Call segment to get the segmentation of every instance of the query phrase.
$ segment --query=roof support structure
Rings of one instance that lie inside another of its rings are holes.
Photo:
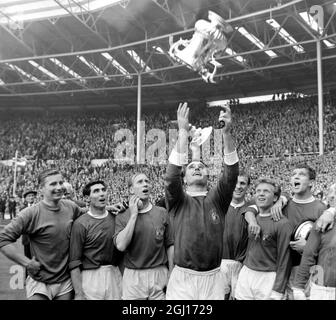
[[[28,53],[31,54],[35,55],[37,54],[34,48],[29,45],[25,42],[23,38],[23,34],[27,26],[24,26],[24,24],[19,24],[15,21],[9,16],[0,10],[0,15],[4,16],[8,21],[8,26],[4,24],[1,24],[1,27],[4,29],[25,48]]]
[[[57,80],[42,80],[48,84],[49,95],[76,92],[106,92],[114,90],[134,88],[134,80],[141,72],[142,84],[145,87],[159,88],[168,85],[173,85],[179,93],[178,85],[199,80],[193,77],[191,70],[189,79],[178,80],[174,69],[185,67],[168,60],[166,65],[163,60],[157,59],[161,63],[156,63],[156,57],[152,49],[152,45],[160,43],[166,48],[171,37],[193,32],[193,29],[185,30],[169,34],[155,36],[148,39],[145,28],[145,39],[125,44],[128,37],[120,33],[120,45],[111,47],[111,39],[106,35],[110,33],[101,30],[105,22],[97,24],[100,16],[94,15],[87,10],[76,0],[67,0],[70,4],[67,8],[72,16],[90,31],[89,40],[95,45],[97,49],[79,51],[74,38],[64,36],[68,43],[62,48],[67,49],[70,44],[71,49],[64,53],[46,54],[41,55],[31,52],[29,57],[0,60],[0,63],[26,61],[31,59],[36,60],[40,64],[52,67],[52,71],[56,70],[55,74],[65,76],[64,80],[74,82],[74,86],[61,87],[57,84]],[[254,50],[243,50],[236,40],[237,31],[231,35],[229,42],[233,43],[232,49],[237,50],[237,55],[250,56],[248,66],[239,65],[245,69],[239,71],[237,67],[218,71],[218,77],[222,77],[250,72],[254,72],[268,80],[274,76],[269,72],[273,68],[280,68],[279,64],[284,66],[283,59],[281,64],[276,59],[269,59],[265,56],[255,57],[254,54],[273,49],[281,52],[289,60],[287,65],[302,64],[306,67],[313,69],[314,63],[312,52],[304,54],[298,54],[292,50],[286,50],[294,45],[281,44],[271,47],[278,35],[278,31],[271,32],[269,28],[256,27],[256,33],[251,22],[246,24],[246,19],[259,16],[259,20],[254,18],[253,23],[261,22],[271,12],[281,10],[285,7],[292,6],[302,1],[297,0],[287,3],[283,6],[271,8],[254,13],[249,13],[226,20],[228,22],[234,22],[236,26],[241,20],[243,25],[247,27],[260,39],[270,39],[268,43],[264,40],[265,48]],[[113,67],[110,61],[95,54],[112,51],[115,58],[121,53],[126,53],[121,57],[123,61],[128,63],[128,70],[132,65],[134,79],[129,81]],[[47,60],[52,57],[58,58],[69,67],[78,73],[87,81],[84,85],[75,78],[53,65]],[[94,63],[113,81],[103,81],[104,75],[93,75],[92,71],[78,61],[75,57],[77,55],[83,55]],[[152,70],[146,71],[135,63],[132,58],[128,56],[125,49],[134,49],[138,54]],[[22,90],[16,90],[18,94],[24,94],[31,82],[26,81],[9,84],[13,88],[22,86]],[[290,15],[288,12],[280,12],[277,16],[285,18],[281,20],[281,26],[285,25]],[[153,2],[171,6],[178,1],[170,0],[152,0]],[[245,13],[244,8],[248,5],[248,1],[233,12]],[[304,44],[315,43],[317,39],[310,35],[311,40],[297,42]],[[228,59],[235,61],[234,56],[223,56],[216,60],[221,61]],[[44,92],[27,92],[33,96],[44,95]],[[74,11],[74,4],[83,7],[81,12]],[[54,49],[57,39],[49,46]],[[329,28],[334,24],[330,22],[334,15],[329,20]],[[328,39],[335,38],[336,34],[332,34]],[[66,57],[74,57],[66,62]],[[64,1],[54,0],[56,2],[61,2],[64,6]],[[62,28],[58,32],[62,37]],[[327,37],[320,37],[321,41]],[[289,81],[288,87],[292,87]],[[154,32],[159,32],[157,28]],[[94,82],[91,80],[100,80]]]
[[[69,6],[65,6],[60,0],[54,0],[59,6],[65,10],[73,17],[83,25],[88,30],[94,34],[106,45],[111,46],[111,43],[99,33],[99,31],[97,27],[97,22],[101,16],[102,12],[96,17],[88,10],[83,6],[81,4],[74,0],[68,0]],[[74,12],[72,9],[72,5],[70,4],[74,4],[80,9],[80,13]]]
[[[281,48],[292,47],[291,44],[277,46],[261,49],[252,50],[236,54],[242,56],[260,52],[267,50],[277,50]],[[160,68],[147,72],[145,71],[141,73],[143,74],[173,69],[185,67],[181,65],[174,65],[168,67]],[[255,68],[241,70],[241,72],[248,72],[253,71],[268,70],[272,68],[277,66],[273,64],[274,65],[269,65],[265,68],[261,67],[253,67]],[[95,76],[84,76],[83,79],[88,79],[86,80],[103,78],[102,74]],[[217,58],[218,62],[226,59],[230,59],[235,56],[224,56]],[[336,34],[332,34],[319,39],[321,40],[333,38],[336,38]],[[315,43],[315,40],[306,40],[308,41],[302,41],[296,44],[304,44]],[[31,84],[31,82],[27,83],[23,83],[13,83],[8,85],[15,86],[25,84]],[[124,77],[124,75],[117,74],[115,75],[110,75],[110,77]],[[76,80],[76,78],[66,78],[63,80],[67,81],[72,80]],[[54,82],[58,80],[43,80],[47,83],[50,82]],[[138,70],[136,69],[136,73],[131,73],[132,76],[136,76]],[[186,80],[176,81],[176,83],[182,83]],[[22,61],[22,58],[18,58],[17,61]],[[40,59],[43,57],[37,57],[33,59]],[[101,88],[104,89],[109,90],[112,88]],[[300,60],[310,62],[309,58],[308,60]],[[236,70],[232,73],[236,75]],[[297,60],[292,62],[297,63]],[[292,65],[289,62],[288,65]],[[163,82],[162,85],[166,85]],[[100,87],[96,90],[101,89]]]
[[[152,0],[155,4],[161,8],[177,22],[179,26],[183,27],[184,31],[185,30],[187,29],[187,25],[185,17],[180,1],[164,0]]]
[[[316,57],[306,60],[301,60],[292,62],[282,63],[261,67],[254,68],[253,70],[246,69],[235,71],[231,71],[224,73],[217,74],[216,77],[222,77],[229,76],[246,73],[253,71],[267,70],[279,68],[283,68],[289,66],[304,64],[311,63],[316,63],[317,60]],[[190,79],[174,81],[165,83],[143,84],[142,87],[145,88],[152,88],[179,84],[192,82],[203,81],[198,77],[196,78],[190,78]],[[57,92],[39,92],[29,93],[15,94],[14,96],[26,95],[29,96],[39,96],[62,93],[65,94],[80,92],[87,92],[87,90],[79,89],[77,90],[64,90]],[[134,85],[133,86],[123,87],[111,87],[97,88],[96,91],[102,91],[106,90],[106,91],[126,89],[135,89],[138,87]],[[336,54],[328,56],[322,57],[322,61],[332,59],[336,59]],[[4,94],[0,94],[0,97],[8,97],[13,95]]]

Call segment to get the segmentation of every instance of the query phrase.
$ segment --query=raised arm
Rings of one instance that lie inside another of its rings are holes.
[[[115,237],[115,244],[117,249],[122,252],[126,250],[128,246],[132,239],[138,215],[138,204],[139,198],[134,195],[130,198],[129,205],[130,216],[125,226],[125,217],[123,214],[116,217],[116,231],[117,235]]]
[[[178,128],[179,126],[178,138],[176,143],[169,157],[169,162],[165,178],[165,192],[166,200],[168,204],[168,210],[175,206],[178,202],[182,201],[184,197],[181,175],[182,166],[187,164],[188,160],[188,152],[189,110],[186,103],[180,104],[177,111]]]
[[[222,129],[222,133],[224,144],[224,163],[223,172],[215,189],[211,190],[214,194],[215,199],[221,203],[222,211],[226,212],[231,200],[234,189],[235,188],[239,171],[238,161],[239,161],[233,138],[230,132],[231,128],[232,120],[231,111],[228,106],[222,106],[225,111],[221,117],[220,116],[220,121],[224,121],[225,125]]]

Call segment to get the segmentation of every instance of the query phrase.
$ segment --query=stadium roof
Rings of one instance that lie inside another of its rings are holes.
[[[317,91],[317,41],[321,43],[322,52],[324,91],[336,89],[336,1],[288,0],[124,0],[0,0],[0,107],[33,107],[110,105],[115,106],[135,106],[137,102],[137,90],[138,74],[141,74],[142,104],[159,106],[183,100],[196,101],[241,97],[279,92],[297,92],[314,95]],[[217,71],[216,84],[206,84],[197,73],[173,61],[167,52],[171,44],[180,38],[187,39],[192,38],[195,22],[200,19],[207,19],[209,9],[223,17],[234,29],[227,35],[228,46],[218,59],[224,66]]]

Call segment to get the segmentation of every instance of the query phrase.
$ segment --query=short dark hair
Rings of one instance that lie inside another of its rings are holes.
[[[46,178],[50,176],[61,174],[61,172],[59,170],[55,169],[47,169],[39,173],[38,178],[38,184],[41,185],[39,186],[44,185],[45,181]]]
[[[191,163],[195,162],[199,162],[203,164],[207,169],[208,167],[208,166],[204,161],[200,160],[193,160],[191,161],[187,164],[185,168],[187,168]]]
[[[259,184],[264,183],[269,184],[273,186],[274,188],[274,195],[278,197],[276,198],[279,198],[281,193],[281,188],[279,184],[273,179],[265,177],[259,178],[256,184],[256,188]]]
[[[249,174],[243,169],[241,171],[240,169],[238,176],[245,177],[247,178],[247,184],[250,185],[251,181]]]
[[[294,170],[297,169],[306,169],[308,171],[309,179],[311,180],[315,180],[316,178],[316,171],[307,164],[305,163],[301,163],[297,164],[294,168]]]
[[[84,197],[86,196],[90,196],[91,192],[91,188],[92,186],[98,184],[102,184],[106,189],[106,185],[104,181],[100,180],[95,180],[97,181],[92,181],[85,185],[83,189],[83,193],[82,191]]]
[[[187,165],[182,166],[181,175],[182,180],[185,177],[187,168],[191,163],[195,162],[199,162],[203,164],[205,168],[209,169],[208,165],[206,163],[201,160],[194,160],[190,161]]]

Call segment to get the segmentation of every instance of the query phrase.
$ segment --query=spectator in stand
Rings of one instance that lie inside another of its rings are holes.
[[[23,195],[24,200],[23,202],[23,206],[22,206],[20,211],[28,207],[30,207],[34,205],[36,201],[37,191],[33,190],[27,190]],[[29,236],[25,234],[23,234],[22,237],[22,244],[24,247],[24,253],[27,258],[32,259],[32,256],[30,250],[30,245]]]
[[[84,208],[86,207],[86,203],[84,201],[76,200],[75,198],[75,194],[73,188],[70,183],[66,182],[65,181],[63,185],[64,191],[64,193],[63,198],[69,200],[74,201],[80,208]]]
[[[14,196],[10,195],[8,201],[8,212],[9,210],[10,219],[14,219],[16,216],[16,210],[17,202],[15,200]]]
[[[120,128],[127,128],[136,133],[136,111],[84,111],[69,111],[49,111],[48,114],[39,111],[26,113],[22,111],[1,112],[0,121],[0,156],[2,160],[10,159],[14,156],[16,149],[29,160],[27,166],[17,173],[17,195],[22,194],[25,189],[36,189],[37,172],[49,168],[56,168],[64,172],[66,180],[73,185],[76,200],[81,200],[84,185],[95,178],[104,179],[111,190],[110,201],[118,202],[126,199],[127,181],[136,170],[135,165],[118,164],[113,157],[115,148],[118,143],[115,139],[115,132]],[[316,189],[326,192],[327,188],[332,182],[332,178],[336,173],[335,161],[336,131],[335,127],[336,115],[336,104],[334,98],[326,96],[325,121],[325,155],[317,157],[318,148],[317,97],[298,98],[290,95],[288,99],[234,106],[232,113],[236,120],[233,124],[232,131],[239,143],[238,154],[241,162],[247,170],[253,180],[266,173],[273,176],[281,177],[281,183],[284,192],[291,192],[288,183],[290,176],[290,169],[301,157],[319,172],[315,185]],[[164,131],[168,142],[169,137],[170,121],[176,119],[175,109],[143,110],[144,121]],[[198,127],[212,126],[218,110],[200,105],[193,107],[192,124]],[[145,170],[149,177],[154,180],[152,197],[154,201],[163,195],[163,175],[165,164],[151,165]],[[0,164],[0,190],[13,190],[13,172],[11,167]],[[96,158],[110,159],[102,168],[94,168],[89,161]],[[215,185],[217,179],[213,176],[208,179],[210,187]],[[211,155],[215,152],[211,143]],[[253,194],[253,186],[249,192]],[[110,175],[110,171],[116,174]]]
[[[0,197],[0,211],[1,219],[4,220],[5,218],[6,202],[7,202],[5,194],[2,194]]]

